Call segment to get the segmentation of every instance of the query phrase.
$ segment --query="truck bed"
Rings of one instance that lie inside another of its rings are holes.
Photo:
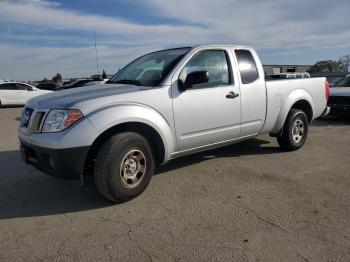
[[[279,125],[278,115],[283,108],[283,104],[287,103],[295,97],[300,99],[300,96],[303,96],[305,100],[309,102],[313,109],[312,116],[312,120],[321,116],[323,112],[324,106],[323,106],[326,102],[325,91],[321,90],[320,92],[320,88],[324,89],[325,87],[326,78],[305,78],[301,79],[289,79],[266,81],[267,103],[267,108],[265,124],[261,132],[262,133],[272,130],[271,133],[278,132],[275,127]]]

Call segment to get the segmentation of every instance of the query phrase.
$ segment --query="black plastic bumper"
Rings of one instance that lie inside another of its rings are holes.
[[[342,114],[349,114],[350,112],[350,97],[338,96],[340,97],[335,96],[331,96],[328,101],[328,106],[332,107],[331,108],[331,114],[337,114],[335,115]]]
[[[33,166],[39,170],[47,174],[57,177],[65,179],[79,179],[84,169],[85,160],[88,152],[89,148],[88,146],[84,147],[79,147],[63,149],[52,149],[44,148],[28,144],[21,141],[21,146],[20,146],[22,158],[25,163]]]
[[[331,114],[340,115],[345,115],[350,114],[350,103],[348,104],[338,104],[330,105],[331,107]]]

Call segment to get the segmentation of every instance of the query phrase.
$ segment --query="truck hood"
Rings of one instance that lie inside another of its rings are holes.
[[[29,100],[26,105],[27,106],[32,108],[43,109],[51,109],[53,108],[58,109],[71,108],[72,105],[82,102],[98,98],[111,96],[133,92],[138,92],[136,91],[150,89],[150,87],[139,86],[118,84],[104,84],[102,85],[97,85],[86,87],[82,87],[60,91],[53,92],[48,94],[42,95]]]
[[[334,88],[330,88],[330,96],[350,96],[350,87],[332,87]]]

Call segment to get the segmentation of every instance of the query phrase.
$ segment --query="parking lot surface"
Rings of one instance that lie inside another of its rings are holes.
[[[153,178],[150,185],[141,196],[129,202],[115,205],[105,200],[92,188],[87,192],[82,189],[79,181],[65,181],[50,177],[21,162],[18,148],[17,129],[21,108],[0,108],[0,261],[305,261],[350,261],[350,120],[328,118],[317,121],[310,127],[308,140],[301,150],[294,152],[281,152],[274,138],[265,135],[227,147],[177,159],[162,167]]]

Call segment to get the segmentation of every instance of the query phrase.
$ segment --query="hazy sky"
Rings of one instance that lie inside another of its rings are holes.
[[[322,59],[335,59],[350,52],[350,0],[344,0],[293,0],[172,0],[65,0],[59,1],[31,0],[0,0],[0,79],[35,80],[50,77],[59,72],[65,77],[73,77],[88,76],[97,72],[96,68],[93,37],[93,30],[96,30],[100,67],[112,74],[131,60],[144,53],[162,48],[193,45],[203,43],[226,43],[250,45],[256,48],[265,64],[311,64]]]

